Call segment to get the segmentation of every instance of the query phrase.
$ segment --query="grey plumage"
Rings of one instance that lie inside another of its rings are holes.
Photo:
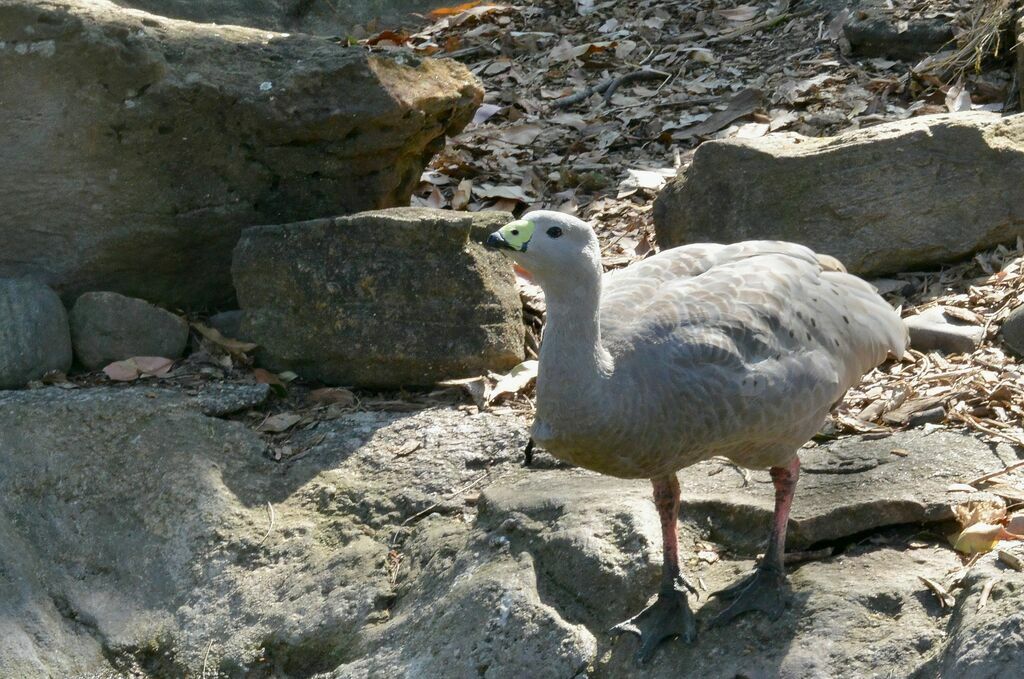
[[[698,244],[674,248],[621,270],[602,275],[596,237],[585,223],[558,213],[536,212],[527,216],[537,226],[527,252],[510,254],[535,275],[547,295],[548,321],[541,349],[534,439],[552,454],[596,471],[626,478],[654,478],[718,454],[746,467],[784,466],[820,427],[829,409],[864,374],[891,354],[901,356],[908,342],[903,321],[868,283],[836,269],[835,262],[797,244],[774,241],[750,241],[732,245]],[[544,235],[553,224],[565,233],[555,240]]]

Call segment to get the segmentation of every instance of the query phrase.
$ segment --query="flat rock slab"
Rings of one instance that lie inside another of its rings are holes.
[[[985,331],[982,326],[967,324],[948,318],[941,307],[934,307],[924,312],[904,319],[910,335],[911,347],[921,352],[940,351],[947,353],[972,353],[981,343]]]
[[[0,278],[0,389],[24,387],[29,381],[38,380],[51,371],[66,371],[71,367],[72,355],[71,342],[67,315],[59,297],[48,287],[32,281]]]
[[[0,0],[0,72],[4,72],[4,104],[0,109],[1,175],[0,276],[32,277],[52,285],[68,303],[89,290],[109,290],[173,307],[200,308],[229,303],[234,297],[230,276],[231,252],[243,228],[407,204],[425,163],[444,143],[445,135],[461,131],[483,96],[478,82],[460,63],[401,54],[378,55],[312,36],[171,20],[96,0]]]
[[[942,521],[953,517],[949,506],[963,495],[947,491],[950,484],[966,482],[985,473],[1001,469],[1018,458],[1010,445],[990,445],[971,435],[945,430],[911,430],[874,440],[851,438],[801,451],[801,474],[791,515],[786,545],[800,550],[820,542],[835,541],[886,526]],[[774,506],[774,491],[768,471],[746,471],[713,460],[681,470],[678,475],[682,491],[682,517],[708,528],[712,540],[752,554],[764,546]],[[485,499],[500,514],[514,511],[541,516],[557,516],[561,499],[603,495],[624,498],[650,497],[649,484],[619,480],[578,470],[567,478],[565,472],[551,471],[532,474],[515,487],[489,489]],[[1024,481],[1024,474],[1009,474],[1006,482]],[[649,525],[658,526],[652,513]]]
[[[637,642],[629,636],[619,639],[600,633],[641,609],[657,588],[661,556],[660,531],[648,485],[564,471],[533,473],[513,484],[494,484],[481,497],[480,525],[490,531],[494,544],[507,540],[511,554],[529,554],[535,564],[541,598],[572,620],[582,621],[598,642],[595,676],[636,677],[804,677],[871,676],[883,667],[887,676],[908,677],[941,651],[948,619],[917,576],[940,580],[961,562],[958,556],[945,546],[929,546],[913,550],[898,549],[878,535],[872,544],[856,545],[837,557],[790,568],[791,603],[782,617],[774,621],[753,614],[721,629],[707,626],[720,608],[707,595],[738,580],[754,565],[752,561],[717,560],[712,563],[696,558],[695,550],[710,548],[704,518],[686,509],[680,532],[682,568],[703,590],[700,598],[691,600],[699,624],[698,641],[692,645],[672,641],[663,646],[650,664],[638,669],[633,660]],[[907,538],[893,537],[896,544]]]
[[[655,202],[654,215],[658,244],[663,248],[694,242],[732,242],[750,239],[778,239],[797,242],[840,259],[853,274],[876,275],[953,261],[1024,234],[1024,203],[1015,199],[1024,180],[1024,115],[1004,117],[983,111],[915,117],[833,137],[809,138],[794,134],[772,134],[758,139],[710,141],[699,146],[689,169],[663,190]]]
[[[430,385],[444,379],[466,377],[511,368],[523,359],[524,335],[521,306],[511,267],[502,254],[484,249],[482,239],[513,218],[504,212],[463,213],[419,208],[396,208],[331,219],[247,229],[235,250],[233,275],[243,313],[240,334],[261,346],[256,359],[274,371],[292,370],[304,377],[334,384],[387,388]]]

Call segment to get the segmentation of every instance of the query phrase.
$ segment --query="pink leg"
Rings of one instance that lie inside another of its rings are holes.
[[[680,487],[675,474],[651,479],[654,493],[654,499],[660,520],[664,551],[661,584],[656,601],[638,614],[612,628],[613,633],[629,632],[641,638],[636,657],[642,663],[650,659],[661,642],[674,637],[679,637],[688,642],[693,640],[697,634],[695,620],[687,602],[686,589],[695,594],[697,590],[681,575],[679,566],[677,524],[680,502]]]
[[[784,548],[789,516],[798,479],[800,465],[799,458],[795,458],[787,467],[770,467],[770,473],[775,489],[775,506],[770,535],[765,557],[765,564],[769,567],[776,567],[782,572],[784,567]]]
[[[784,553],[786,532],[799,472],[799,459],[795,459],[785,467],[771,467],[770,472],[775,489],[775,506],[770,535],[764,559],[750,576],[713,595],[731,603],[717,615],[712,624],[717,626],[724,624],[741,614],[756,610],[766,613],[776,619],[785,609],[785,584]]]
[[[677,477],[673,474],[668,476],[652,479],[655,506],[659,515],[663,544],[662,590],[671,590],[676,579],[680,573],[678,555],[678,540],[677,525],[680,503],[680,487]]]

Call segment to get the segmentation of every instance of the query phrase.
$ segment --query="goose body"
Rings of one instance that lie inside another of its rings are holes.
[[[533,439],[555,456],[606,475],[650,479],[661,524],[664,551],[662,583],[655,602],[613,629],[640,636],[638,659],[646,661],[664,638],[695,639],[697,625],[686,595],[696,592],[679,570],[677,526],[681,490],[675,471],[718,454],[746,467],[768,468],[775,488],[775,510],[764,558],[749,577],[714,595],[731,602],[713,621],[720,625],[747,611],[758,610],[777,617],[785,607],[784,543],[799,470],[798,450],[821,426],[827,413],[862,376],[890,355],[902,356],[909,338],[900,316],[867,283],[846,273],[837,261],[796,244],[776,241],[748,241],[730,245],[696,244],[671,249],[621,270],[602,274],[599,243],[589,225],[565,214],[540,211],[507,225],[490,236],[487,244],[504,250],[536,279],[546,294],[547,320],[540,351]]]
[[[599,276],[597,301],[600,365],[586,380],[576,357],[590,349],[572,340],[573,330],[589,322],[592,315],[583,299],[559,310],[556,299],[549,302],[549,322],[541,349],[534,439],[551,454],[592,470],[619,477],[646,478],[668,473],[720,454],[747,468],[783,467],[820,428],[828,412],[850,386],[890,354],[901,355],[906,345],[906,331],[900,318],[866,281],[828,267],[808,247],[777,241],[749,241],[732,245],[696,244],[673,248],[629,267]]]

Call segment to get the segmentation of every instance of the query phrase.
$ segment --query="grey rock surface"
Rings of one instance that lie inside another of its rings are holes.
[[[577,469],[530,470],[519,467],[527,423],[517,418],[442,406],[411,413],[353,411],[294,432],[288,443],[303,453],[290,462],[272,463],[266,442],[242,423],[206,417],[200,396],[138,386],[64,391],[58,388],[0,393],[0,645],[0,676],[199,676],[204,666],[225,676],[410,677],[426,676],[661,677],[1004,676],[1019,653],[1020,576],[984,560],[969,576],[949,615],[917,578],[942,579],[962,565],[958,555],[918,525],[879,526],[949,514],[939,510],[938,488],[1013,460],[1012,450],[986,447],[970,436],[947,431],[907,433],[881,441],[850,440],[806,452],[792,530],[797,543],[834,539],[835,556],[790,568],[791,605],[777,622],[753,615],[721,629],[702,626],[697,644],[668,643],[644,669],[633,665],[634,640],[609,638],[607,627],[639,609],[655,588],[661,554],[658,522],[647,482],[612,480]],[[685,505],[680,526],[683,566],[703,591],[694,605],[703,624],[718,610],[705,594],[733,582],[753,565],[736,530],[763,536],[762,510],[772,495],[765,476],[755,472],[746,487],[739,473],[713,461],[682,472]],[[986,608],[978,610],[979,589],[994,573],[1001,576]],[[701,500],[713,486],[722,486],[719,499]],[[888,454],[895,445],[910,451],[905,458]],[[864,518],[869,507],[887,520]],[[252,385],[231,385],[240,395]]]
[[[333,36],[350,34],[350,29],[377,19],[380,25],[392,27],[413,23],[415,19],[412,13],[425,13],[433,8],[451,5],[445,0],[334,0],[330,3],[289,0],[115,0],[119,5],[139,9],[159,15],[201,23],[232,24],[288,32],[300,32],[318,35]]]
[[[947,317],[941,307],[934,307],[918,314],[904,319],[910,335],[911,347],[921,352],[938,351],[949,353],[972,353],[980,344],[984,335],[984,327],[963,323]]]
[[[241,310],[229,310],[216,313],[208,318],[207,323],[209,326],[217,330],[225,337],[245,341],[241,334],[241,328],[243,313]]]
[[[461,64],[403,54],[375,54],[311,36],[164,19],[99,0],[0,0],[0,72],[4,72],[4,104],[0,109],[0,141],[3,145],[0,228],[0,276],[35,278],[51,285],[68,302],[87,290],[110,290],[175,307],[201,308],[230,303],[234,296],[230,276],[231,252],[242,229],[255,224],[280,223],[406,204],[427,160],[470,119],[483,94],[476,80]]]
[[[949,628],[950,639],[941,655],[921,676],[961,677],[965,679],[996,679],[1019,674],[1021,659],[1024,655],[1024,573],[1012,569],[999,562],[995,554],[989,554],[982,557],[979,564],[966,575],[956,609],[951,617]],[[989,582],[991,586],[986,602],[982,606],[982,593]],[[1018,557],[1024,557],[1024,551],[1018,548],[1014,550]]]
[[[152,356],[176,359],[182,355],[188,340],[188,323],[179,316],[140,299],[127,297],[114,292],[90,292],[79,296],[69,314],[72,342],[75,356],[82,365],[89,369],[101,368],[111,362],[138,356]]]
[[[39,379],[52,370],[66,371],[71,367],[72,353],[67,314],[58,296],[46,286],[32,281],[0,278],[0,389],[24,387],[30,381]]]
[[[1000,335],[1003,341],[1019,356],[1024,356],[1024,304],[1009,314],[1000,327]]]
[[[694,242],[731,242],[749,239],[781,239],[805,244],[818,252],[835,256],[854,274],[875,275],[953,261],[1024,234],[1024,204],[1014,198],[1024,181],[1024,114],[1004,117],[992,113],[967,112],[913,118],[831,137],[809,138],[794,134],[771,134],[758,139],[710,141],[699,146],[688,170],[662,190],[655,203],[654,215],[658,244],[663,248]],[[949,149],[957,149],[951,161]]]
[[[919,17],[904,20],[883,3],[870,2],[854,11],[853,15],[843,26],[843,33],[850,44],[854,55],[870,57],[887,57],[896,59],[915,60],[940,51],[954,38],[954,23],[952,18],[943,16],[927,18]]]
[[[951,519],[949,486],[1002,468],[1017,458],[1011,445],[990,446],[977,438],[946,430],[931,431],[909,430],[879,439],[854,437],[800,451],[801,472],[787,536],[787,546],[798,549],[889,526],[935,522]],[[774,504],[774,491],[768,471],[746,471],[714,459],[680,470],[683,514],[703,523],[713,540],[739,552],[756,553],[766,540]],[[559,496],[609,495],[636,498],[635,485],[617,479],[588,474],[575,478],[557,470],[533,473],[519,485],[487,492],[486,499],[512,512],[518,503],[556,503]],[[639,485],[639,502],[650,493],[645,485]],[[652,526],[657,528],[656,516],[652,514]],[[1024,483],[1024,473],[1014,477]]]
[[[247,229],[235,250],[233,276],[244,315],[241,332],[260,346],[257,360],[274,371],[292,370],[304,377],[334,384],[385,387],[430,385],[442,380],[508,369],[522,360],[524,331],[520,301],[510,265],[499,253],[486,250],[480,241],[512,218],[503,212],[461,213],[421,208],[396,208],[331,219]]]

